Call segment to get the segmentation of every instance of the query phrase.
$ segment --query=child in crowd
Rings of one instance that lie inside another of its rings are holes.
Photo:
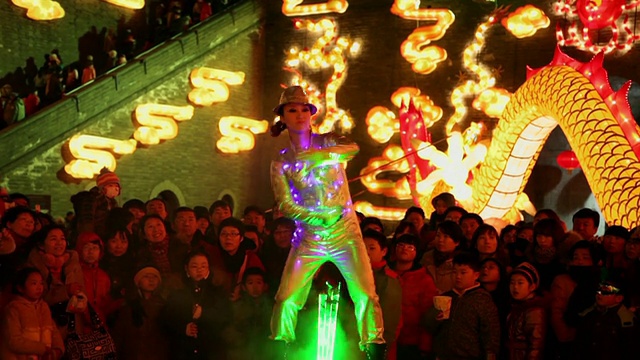
[[[3,337],[1,346],[0,357],[4,360],[29,360],[33,359],[52,360],[60,359],[64,352],[63,340],[52,318],[48,304],[42,298],[44,291],[44,281],[39,269],[29,267],[21,270],[16,274],[13,289],[16,296],[6,307],[3,318]]]
[[[500,327],[497,309],[489,293],[481,287],[478,281],[480,274],[478,258],[473,254],[463,252],[456,255],[453,259],[455,274],[455,281],[452,289],[442,295],[451,297],[451,304],[447,316],[447,311],[437,310],[434,306],[428,311],[424,318],[430,331],[434,333],[434,349],[438,359],[442,360],[457,359],[496,359],[500,345]]]
[[[139,270],[135,275],[134,280],[137,291],[130,295],[126,305],[119,313],[112,334],[120,359],[137,360],[149,359],[160,360],[169,360],[168,340],[159,323],[160,312],[165,305],[165,301],[160,295],[158,289],[161,284],[161,275],[157,268],[148,265]]]
[[[437,288],[440,293],[446,292],[452,289],[455,281],[455,272],[453,264],[454,253],[458,249],[464,238],[461,228],[455,221],[444,221],[438,225],[434,242],[434,249],[425,253],[421,260],[421,264],[426,268],[428,272],[434,280]]]
[[[544,347],[547,325],[547,314],[542,299],[535,293],[541,280],[535,267],[529,263],[525,262],[515,268],[511,274],[510,281],[510,291],[513,302],[508,318],[506,330],[509,338],[508,345],[510,360],[542,360],[544,356]]]
[[[620,284],[611,280],[601,284],[596,293],[596,303],[580,314],[581,322],[577,329],[575,360],[603,360],[607,359],[628,360],[640,358],[640,351],[637,342],[639,338],[637,319],[633,313],[623,304],[624,298],[624,292]]]
[[[222,333],[230,321],[230,305],[226,295],[214,288],[210,278],[210,265],[206,253],[199,251],[189,253],[184,263],[184,287],[172,292],[165,307],[161,312],[161,319],[164,329],[169,333],[170,356],[171,360],[194,359],[225,359],[227,350],[222,338]]]
[[[438,293],[433,278],[420,264],[417,257],[417,247],[419,243],[419,237],[409,234],[404,234],[397,239],[396,250],[396,262],[390,266],[398,275],[402,289],[402,322],[397,339],[397,355],[399,359],[421,359],[432,351],[432,336],[427,331],[420,319],[433,304],[433,297]]]
[[[230,344],[230,348],[228,360],[249,360],[263,357],[266,350],[270,333],[270,322],[271,312],[273,305],[273,299],[267,295],[267,286],[264,272],[259,268],[253,267],[248,269],[244,272],[242,287],[244,294],[240,299],[232,304],[233,322],[232,328],[227,332]]]
[[[135,259],[133,252],[130,248],[129,235],[125,229],[109,229],[106,236],[107,241],[104,255],[100,261],[100,267],[106,271],[111,281],[110,288],[111,298],[117,301],[123,300],[127,292],[131,287],[134,274]]]
[[[111,281],[108,274],[102,269],[98,267],[99,262],[104,252],[103,242],[97,234],[89,232],[79,234],[77,241],[76,250],[78,252],[83,273],[84,283],[88,301],[103,322],[106,322],[107,317],[112,311],[111,307],[113,303],[110,294]]]
[[[363,232],[363,237],[367,250],[374,274],[374,280],[382,311],[384,327],[384,332],[383,336],[387,344],[387,359],[396,359],[396,341],[401,321],[402,309],[402,288],[398,279],[398,275],[392,270],[389,267],[384,259],[388,249],[386,237],[381,233],[372,229],[368,229]]]

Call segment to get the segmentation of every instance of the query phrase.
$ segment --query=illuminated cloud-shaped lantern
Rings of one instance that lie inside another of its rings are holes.
[[[60,3],[54,1],[48,0],[11,0],[15,5],[27,9],[27,17],[34,20],[51,20],[58,19],[64,17],[65,12]]]
[[[513,35],[518,38],[524,38],[532,36],[540,29],[547,28],[550,24],[550,20],[543,11],[532,5],[527,5],[517,9],[517,10],[502,20],[502,25]]]
[[[145,6],[145,1],[143,0],[104,0],[108,3],[122,7],[130,9],[141,9]]]
[[[481,93],[473,102],[472,104],[475,109],[482,111],[489,116],[494,117],[500,117],[507,103],[510,101],[511,95],[506,89],[498,88],[489,88]]]
[[[626,0],[578,0],[576,6],[578,15],[581,21],[587,29],[595,30],[605,28],[612,25],[623,12],[623,7],[626,3]]]

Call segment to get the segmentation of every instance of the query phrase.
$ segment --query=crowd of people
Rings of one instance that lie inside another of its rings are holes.
[[[0,130],[23,120],[37,111],[60,100],[63,96],[79,86],[87,83],[114,68],[123,65],[138,54],[186,30],[191,26],[201,22],[232,5],[239,0],[163,0],[146,4],[148,14],[146,28],[136,31],[130,28],[124,28],[119,33],[112,29],[103,29],[102,33],[90,33],[90,44],[79,44],[88,48],[82,50],[82,58],[65,64],[59,50],[54,48],[50,53],[44,54],[44,62],[39,68],[33,57],[28,58],[25,66],[21,71],[20,76],[15,75],[0,88]],[[137,41],[142,38],[142,42]]]
[[[104,169],[98,177],[96,187],[72,196],[74,211],[61,221],[31,209],[27,196],[0,192],[2,228],[0,242],[0,305],[3,315],[0,352],[2,359],[57,359],[79,348],[77,333],[106,342],[102,351],[122,359],[235,359],[282,358],[269,339],[273,299],[296,233],[296,222],[255,206],[244,208],[242,220],[232,217],[231,205],[219,199],[210,206],[179,207],[170,215],[163,199],[129,200],[120,207],[117,200],[122,187],[117,175]],[[600,218],[596,211],[584,208],[575,213],[570,231],[553,210],[539,210],[531,224],[524,222],[498,229],[457,205],[453,196],[444,192],[433,200],[435,210],[428,219],[422,209],[412,206],[390,235],[379,218],[359,216],[360,224],[382,309],[387,359],[637,359],[640,354],[634,341],[639,335],[636,321],[640,299],[640,230],[609,225],[601,237],[596,235]],[[329,262],[317,273],[317,291],[322,291],[322,284],[345,282]],[[298,333],[316,326],[313,322],[299,326]],[[354,312],[342,310],[344,317]]]

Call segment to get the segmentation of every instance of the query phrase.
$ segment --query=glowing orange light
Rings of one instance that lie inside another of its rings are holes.
[[[143,8],[145,4],[145,0],[103,0],[114,5],[130,9],[141,9]]]
[[[193,69],[190,75],[190,79],[194,89],[187,95],[191,103],[202,106],[210,106],[215,103],[227,101],[229,97],[229,89],[227,85],[238,85],[243,84],[245,77],[244,72],[235,72],[205,67]]]
[[[255,138],[254,134],[258,134],[265,133],[269,126],[269,122],[265,120],[256,120],[248,118],[236,116],[228,116],[220,118],[219,129],[223,136],[216,144],[218,149],[224,153],[237,153],[241,151],[247,151],[253,149],[255,145]]]
[[[300,50],[294,47],[289,50],[286,61],[287,67],[296,68],[304,64],[313,70],[320,70],[326,68],[333,68],[333,73],[326,86],[325,97],[326,105],[323,109],[327,112],[319,125],[314,124],[315,130],[321,133],[325,133],[333,130],[335,124],[339,123],[342,130],[348,133],[354,126],[353,119],[348,112],[338,107],[337,100],[337,92],[346,78],[347,65],[346,60],[346,53],[353,54],[358,52],[352,49],[361,47],[357,41],[338,36],[337,25],[335,21],[328,18],[324,18],[318,21],[304,20],[297,20],[294,25],[298,29],[305,29],[310,32],[322,33],[310,49]],[[312,94],[312,98],[319,98],[320,94]]]
[[[487,151],[486,146],[482,145],[477,145],[472,147],[469,152],[465,152],[463,137],[460,132],[453,132],[448,138],[448,148],[446,153],[438,150],[435,146],[423,143],[418,143],[413,146],[418,150],[418,156],[423,159],[428,160],[436,169],[425,178],[416,184],[416,191],[430,199],[434,190],[441,180],[451,188],[450,192],[464,205],[468,207],[468,203],[471,199],[471,187],[467,182],[470,172],[478,166],[483,161]]]
[[[399,145],[389,145],[384,151],[382,156],[369,159],[368,165],[360,171],[362,183],[370,192],[400,199],[411,199],[411,193],[406,177],[396,181],[378,178],[380,174],[387,172],[398,173],[404,174],[409,172],[410,168],[408,161],[404,157],[404,150]]]
[[[318,3],[303,5],[304,0],[283,0],[282,13],[287,16],[302,16],[332,13],[344,13],[347,9],[349,3],[345,0],[330,0],[323,3]]]
[[[606,73],[602,67],[603,54],[597,56],[589,63],[583,64],[566,56],[558,50],[552,64],[541,69],[529,71],[528,80],[514,93],[493,133],[493,139],[486,157],[480,168],[473,174],[471,211],[479,214],[484,218],[508,216],[514,205],[523,207],[527,204],[519,198],[531,174],[532,166],[549,134],[557,125],[561,126],[582,167],[583,171],[607,222],[631,228],[640,225],[639,207],[640,201],[640,160],[634,149],[634,138],[628,137],[616,116],[625,114],[626,110],[603,101],[603,95],[612,90],[600,88],[601,83],[593,78],[606,78]]]
[[[34,20],[51,20],[58,19],[64,17],[65,13],[64,9],[62,7],[59,2],[48,0],[11,0],[15,5],[27,9],[27,17]]]
[[[464,119],[467,113],[466,102],[466,98],[480,93],[494,86],[496,81],[491,71],[485,66],[478,62],[478,56],[485,42],[485,34],[492,25],[496,23],[496,18],[491,15],[488,20],[479,25],[475,32],[474,39],[465,49],[463,53],[463,66],[477,77],[478,81],[469,80],[458,86],[452,92],[450,98],[451,102],[455,109],[454,113],[448,120],[445,128],[448,135],[453,131],[455,125]]]
[[[474,108],[483,112],[489,116],[494,117],[500,117],[507,103],[510,101],[511,95],[506,89],[498,88],[490,88],[481,92],[474,100],[472,104]]]
[[[402,220],[406,211],[406,208],[402,208],[382,207],[375,206],[368,202],[364,201],[357,201],[354,205],[354,209],[362,213],[366,216],[371,216],[376,217],[382,220],[390,220],[397,221]]]
[[[99,174],[101,169],[106,167],[111,171],[116,170],[116,159],[112,153],[123,155],[131,154],[136,151],[137,143],[134,139],[124,140],[118,140],[89,135],[74,135],[69,141],[69,148],[71,153],[76,159],[72,161],[64,167],[66,173],[77,179],[92,179],[95,175]]]
[[[404,58],[412,64],[412,69],[416,72],[422,74],[428,74],[434,71],[439,63],[447,59],[447,52],[439,46],[429,45],[432,41],[441,39],[445,34],[450,25],[455,21],[455,15],[448,9],[439,8],[429,9],[419,9],[420,0],[395,0],[391,10],[392,13],[406,19],[435,22],[435,24],[421,27],[413,31],[405,41],[401,44],[401,53]]]
[[[178,133],[178,126],[175,121],[183,121],[190,120],[194,114],[194,109],[191,105],[182,106],[178,106],[154,104],[145,104],[136,106],[135,114],[137,122],[142,126],[138,127],[134,133],[134,138],[143,144],[148,145],[158,144],[162,140],[174,139]]]
[[[635,33],[635,28],[630,25],[629,14],[624,15],[624,20],[620,21],[619,16],[640,6],[640,1],[632,1],[627,4],[625,0],[609,0],[596,3],[587,1],[561,0],[553,4],[553,9],[556,14],[565,18],[567,22],[565,29],[559,21],[556,26],[556,38],[559,46],[572,46],[584,51],[588,51],[596,54],[602,52],[606,54],[613,52],[623,54],[629,51],[635,42],[640,40],[640,35]],[[589,33],[589,29],[601,29],[611,27],[611,37],[607,43],[602,44],[597,41],[593,42]]]
[[[375,106],[369,110],[366,118],[367,130],[371,137],[376,141],[380,143],[384,143],[389,141],[395,132],[399,132],[399,123],[395,116],[395,114],[385,107],[379,106]]]
[[[421,94],[421,92],[418,88],[410,87],[400,87],[391,96],[391,101],[396,107],[401,108],[403,103],[406,105],[413,101],[414,106],[421,111],[424,120],[424,124],[427,128],[430,127],[442,117],[443,110],[438,106],[436,106],[429,96]]]
[[[532,5],[527,5],[517,9],[515,12],[509,14],[508,17],[502,19],[501,23],[509,32],[518,38],[523,38],[532,36],[540,29],[549,27],[550,20],[543,11]]]

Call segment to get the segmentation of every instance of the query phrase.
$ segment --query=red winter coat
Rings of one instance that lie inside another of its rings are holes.
[[[86,263],[83,258],[83,247],[88,243],[97,241],[100,248],[100,259],[104,254],[104,246],[102,241],[96,233],[85,232],[78,236],[76,247],[77,251],[80,256],[80,263],[83,274],[85,290],[89,304],[93,307],[103,322],[106,322],[107,317],[112,312],[113,300],[110,295],[111,285],[111,280],[109,276],[103,269],[99,268],[99,260],[92,264]]]
[[[414,267],[414,268],[399,275],[399,278],[402,289],[402,325],[397,342],[400,345],[418,345],[421,351],[430,352],[432,348],[432,336],[426,330],[420,320],[426,312],[433,304],[433,298],[438,292],[433,279],[429,274],[424,267]]]

